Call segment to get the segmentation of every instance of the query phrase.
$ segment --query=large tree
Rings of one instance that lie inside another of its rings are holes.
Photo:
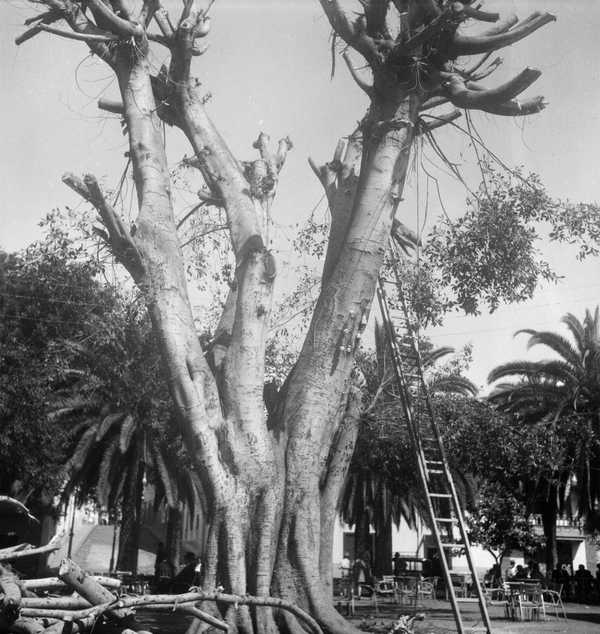
[[[43,31],[83,41],[116,74],[121,101],[101,105],[123,115],[140,212],[131,228],[125,225],[92,176],[66,176],[65,181],[96,207],[102,219],[104,239],[141,289],[157,336],[171,392],[188,448],[203,476],[211,516],[204,584],[211,589],[221,582],[230,592],[279,595],[305,605],[329,632],[347,632],[351,629],[333,608],[331,593],[331,554],[335,509],[355,441],[358,404],[351,376],[357,342],[365,326],[391,228],[402,195],[412,144],[417,135],[455,117],[456,113],[426,118],[425,110],[447,102],[504,116],[536,113],[544,106],[541,97],[517,102],[516,97],[539,77],[540,72],[529,68],[497,88],[487,90],[479,82],[491,69],[454,63],[463,55],[487,54],[518,41],[555,18],[538,12],[522,22],[474,9],[469,3],[407,0],[361,0],[356,19],[337,0],[320,2],[337,36],[364,57],[373,75],[372,86],[352,71],[371,103],[356,132],[336,152],[333,161],[317,170],[327,193],[332,219],[319,296],[300,355],[281,389],[264,403],[265,346],[276,270],[269,239],[271,202],[290,142],[283,140],[274,152],[265,133],[254,143],[261,158],[244,164],[235,158],[205,112],[201,83],[191,74],[192,58],[203,53],[202,39],[209,31],[208,9],[199,10],[193,0],[184,0],[182,12],[172,20],[158,0],[41,0],[47,11],[33,18],[21,42]],[[173,206],[161,119],[184,132],[209,191],[202,196],[224,208],[236,262],[234,280],[210,350],[202,350],[191,310]],[[299,631],[292,617],[278,616],[277,625],[270,610],[230,607],[225,617],[234,632]],[[167,48],[171,61],[155,74],[149,59],[151,41]],[[488,32],[475,36],[462,33],[460,27],[468,18],[494,23]]]

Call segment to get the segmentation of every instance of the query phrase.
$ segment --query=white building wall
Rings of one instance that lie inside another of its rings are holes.
[[[417,526],[411,529],[403,520],[398,528],[392,527],[392,550],[390,554],[390,559],[396,551],[405,556],[426,558],[427,554],[427,546],[432,547],[434,543],[430,530],[425,528],[422,522],[418,520]],[[352,531],[352,528],[338,520],[334,528],[333,545],[333,577],[340,577],[340,565],[344,554],[343,549],[343,540],[344,532]],[[483,577],[486,571],[490,569],[495,562],[491,554],[479,546],[472,546],[471,553],[479,577]],[[466,555],[452,557],[452,569],[457,572],[468,572],[469,568]],[[510,557],[518,563],[524,564],[522,553],[515,551]],[[585,547],[582,551],[583,560],[581,563],[585,563]],[[354,553],[349,553],[351,559]],[[505,563],[507,566],[508,558]]]

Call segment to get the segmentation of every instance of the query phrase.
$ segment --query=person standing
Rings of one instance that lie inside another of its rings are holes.
[[[513,560],[509,561],[509,566],[506,571],[505,574],[505,578],[508,582],[513,580],[517,572],[516,562]]]
[[[351,577],[352,568],[352,564],[349,555],[346,551],[340,565],[341,581],[342,594],[345,598],[350,596]]]

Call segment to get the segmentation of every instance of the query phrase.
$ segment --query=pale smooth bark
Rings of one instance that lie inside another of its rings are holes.
[[[515,97],[539,75],[531,69],[494,91],[475,83],[486,74],[454,66],[454,56],[470,51],[485,53],[517,41],[553,19],[544,13],[520,23],[508,19],[480,37],[463,37],[457,28],[467,17],[492,23],[498,16],[470,8],[468,3],[449,3],[443,8],[436,2],[361,0],[362,15],[347,14],[339,0],[319,0],[335,33],[368,62],[372,85],[347,61],[355,80],[370,99],[369,111],[345,145],[339,145],[332,162],[320,168],[311,163],[323,186],[333,215],[320,295],[298,360],[268,413],[263,400],[265,350],[276,270],[269,240],[272,201],[290,143],[283,138],[275,149],[262,132],[254,145],[259,158],[242,164],[232,153],[205,111],[199,80],[191,76],[191,60],[205,50],[202,41],[209,31],[209,16],[191,0],[185,0],[178,19],[171,19],[157,0],[143,0],[140,14],[129,0],[42,0],[53,16],[19,37],[21,43],[45,30],[58,14],[74,34],[115,71],[122,101],[100,104],[124,117],[139,209],[132,232],[105,198],[94,176],[66,176],[64,180],[98,210],[106,231],[106,239],[116,258],[127,268],[143,294],[157,336],[171,393],[188,452],[202,477],[210,522],[202,587],[213,590],[219,583],[236,595],[258,594],[258,601],[230,601],[216,619],[225,621],[233,633],[302,632],[298,612],[272,610],[271,593],[307,608],[323,629],[332,634],[356,631],[333,609],[331,586],[332,531],[357,432],[360,389],[353,387],[354,356],[368,319],[378,277],[404,185],[413,141],[427,126],[420,119],[420,110],[449,102],[503,114],[525,114],[543,108],[541,97],[520,104]],[[223,207],[236,260],[235,278],[214,340],[206,353],[201,349],[191,309],[176,224],[163,133],[165,124],[176,126],[186,135],[209,192],[200,199]],[[167,47],[171,63],[154,76],[149,59],[149,40]],[[400,32],[394,39],[385,21],[389,10],[399,12]],[[435,122],[451,122],[453,115],[441,115]],[[160,32],[149,29],[153,18]],[[423,77],[420,64],[430,64]]]

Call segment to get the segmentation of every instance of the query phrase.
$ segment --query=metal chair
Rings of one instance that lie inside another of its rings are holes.
[[[554,586],[543,589],[542,593],[544,598],[554,611],[556,617],[561,619],[561,612],[562,614],[562,618],[567,619],[566,613],[562,599],[562,594],[563,584],[555,584]]]
[[[512,617],[518,620],[545,620],[546,616],[544,597],[542,588],[540,583],[523,583],[521,584],[510,584],[510,601],[512,604]]]

